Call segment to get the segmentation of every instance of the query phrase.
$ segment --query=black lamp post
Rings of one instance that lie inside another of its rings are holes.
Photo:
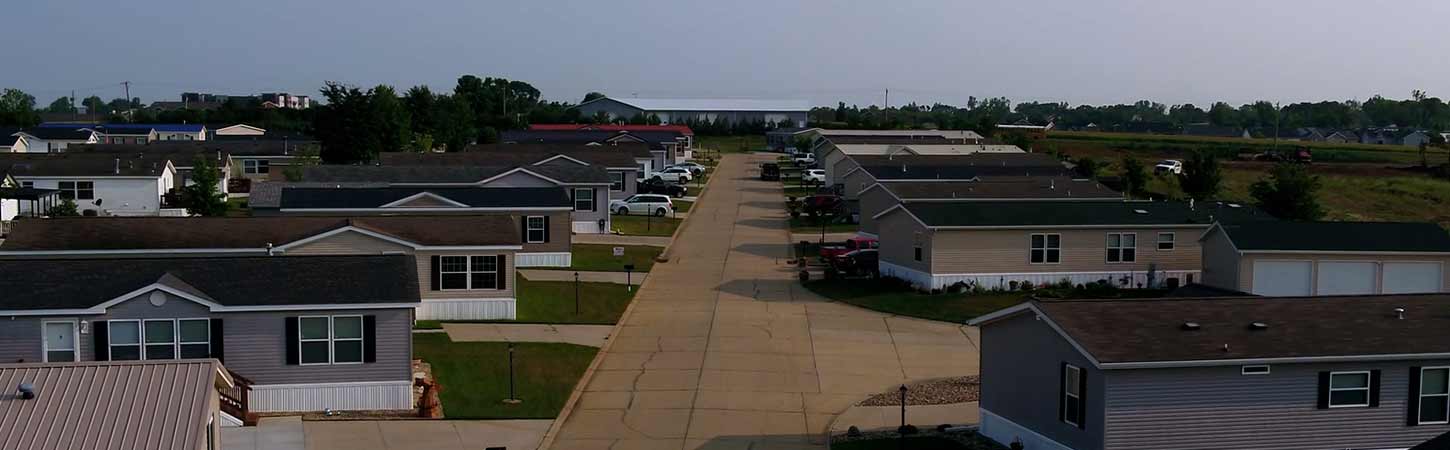
[[[578,272],[574,272],[575,313],[576,317],[580,312],[580,297],[579,293],[580,287],[580,276]]]
[[[635,267],[635,264],[625,264],[624,267],[627,277],[626,284],[628,292],[632,292],[632,278],[631,274]]]
[[[518,404],[522,402],[521,400],[517,398],[516,392],[514,362],[514,346],[512,342],[508,342],[507,345],[508,360],[509,376],[509,397],[502,402],[508,404]]]
[[[900,411],[901,423],[900,430],[904,432],[906,425],[906,408],[908,388],[904,384],[899,387],[900,399]]]

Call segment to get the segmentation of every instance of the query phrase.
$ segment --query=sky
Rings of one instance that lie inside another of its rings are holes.
[[[0,85],[32,93],[42,106],[74,89],[78,96],[121,97],[121,81],[131,81],[131,94],[146,101],[177,100],[184,90],[237,95],[277,91],[316,96],[325,79],[363,86],[427,84],[436,91],[450,91],[459,75],[499,76],[530,82],[548,99],[575,102],[592,90],[616,97],[646,97],[807,99],[814,105],[881,104],[888,89],[892,106],[907,102],[965,104],[969,97],[1096,104],[1125,103],[1146,99],[1169,104],[1227,101],[1235,105],[1261,99],[1282,102],[1408,97],[1415,88],[1450,99],[1450,1],[1402,0],[1380,6],[1344,0],[1203,1],[741,0],[391,0],[130,0],[46,0],[9,2],[4,8],[0,47],[11,57],[0,73]]]

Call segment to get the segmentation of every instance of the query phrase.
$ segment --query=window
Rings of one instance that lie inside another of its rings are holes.
[[[539,243],[546,242],[546,224],[545,217],[541,216],[526,216],[526,243]]]
[[[1450,368],[1444,367],[1436,368],[1422,368],[1420,374],[1418,424],[1450,423]]]
[[[440,289],[445,290],[492,289],[497,289],[499,267],[498,266],[498,256],[444,256],[440,258]]]
[[[1176,245],[1176,237],[1175,233],[1169,232],[1163,232],[1157,234],[1157,249],[1161,251],[1171,251],[1175,249]]]
[[[642,163],[637,163],[636,178],[641,179],[645,178],[646,174],[646,164]]]
[[[305,365],[338,364],[354,364],[363,362],[364,328],[362,316],[312,316],[298,318],[300,364]]]
[[[1241,366],[1241,375],[1265,375],[1270,374],[1270,366],[1264,365],[1256,365],[1252,366]]]
[[[108,339],[110,360],[142,360],[140,341],[141,336],[140,321],[132,320],[128,321],[108,321]]]
[[[340,316],[332,318],[333,324],[333,364],[359,363],[363,362],[363,320],[361,316]]]
[[[301,365],[318,364],[328,364],[331,360],[330,350],[331,322],[330,317],[299,317],[299,349],[300,361]]]
[[[151,360],[176,359],[176,323],[172,320],[145,320],[144,324],[145,344],[144,359]]]
[[[1368,407],[1370,403],[1370,372],[1365,371],[1357,372],[1335,372],[1330,374],[1330,379],[1328,405],[1330,408],[1343,407]]]
[[[26,188],[33,188],[34,186],[34,182],[32,181],[22,181],[21,183],[21,187]]]
[[[87,200],[94,199],[94,183],[90,181],[61,181],[59,184],[60,195],[62,199],[81,200]]]
[[[1078,421],[1081,416],[1083,406],[1081,395],[1081,369],[1071,365],[1064,365],[1063,383],[1062,390],[1063,394],[1062,405],[1062,420],[1067,423],[1076,426],[1082,425]]]
[[[923,249],[919,244],[914,246],[913,250],[914,252],[914,261],[922,261],[923,257]]]
[[[576,188],[574,191],[574,197],[575,211],[594,211],[594,190],[587,188]]]
[[[1128,263],[1136,261],[1136,235],[1133,233],[1108,233],[1106,246],[1107,248],[1107,263]]]
[[[210,319],[180,319],[178,323],[178,342],[180,358],[185,359],[207,358],[211,356],[210,339]]]
[[[1055,264],[1060,263],[1060,234],[1031,234],[1030,239],[1030,264]]]
[[[269,174],[269,160],[260,160],[250,159],[248,160],[243,160],[243,174]]]
[[[625,187],[625,183],[627,172],[613,171],[610,172],[611,178],[611,183],[610,190],[615,191],[623,191]]]
[[[57,321],[43,323],[44,337],[44,362],[69,362],[76,361],[76,349],[75,345],[76,333],[76,323],[71,321]]]

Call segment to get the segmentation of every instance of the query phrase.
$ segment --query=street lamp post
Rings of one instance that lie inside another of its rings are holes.
[[[625,264],[624,268],[626,272],[627,279],[626,280],[627,291],[632,293],[632,272],[636,266],[633,264]]]
[[[516,393],[514,362],[514,346],[512,342],[507,343],[509,378],[509,397],[502,402],[508,404],[518,404],[522,402],[522,400],[518,399]]]
[[[580,276],[578,272],[574,272],[574,282],[575,304],[575,315],[577,316],[580,312],[580,297],[579,293],[580,285]]]
[[[900,419],[901,423],[900,430],[904,432],[906,425],[906,406],[908,389],[905,385],[901,385],[899,389],[900,397]]]

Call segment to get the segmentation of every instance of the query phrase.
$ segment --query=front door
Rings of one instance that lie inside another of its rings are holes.
[[[76,350],[75,341],[76,327],[75,322],[69,321],[44,322],[45,362],[71,362],[76,361]]]

